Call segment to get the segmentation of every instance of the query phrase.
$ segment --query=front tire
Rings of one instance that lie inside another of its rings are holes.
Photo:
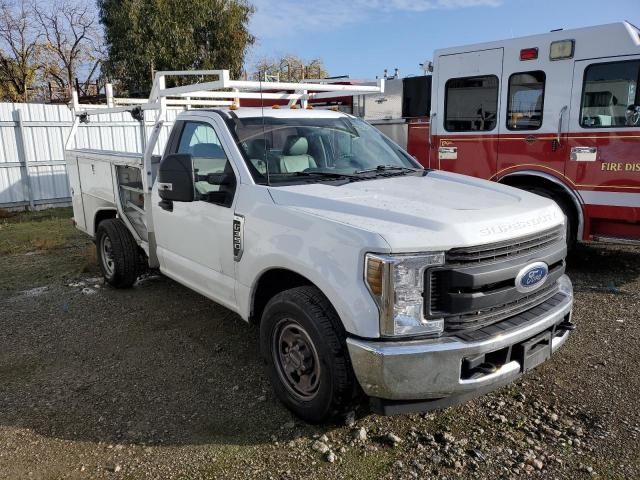
[[[346,334],[337,314],[325,296],[314,286],[302,286],[279,293],[268,302],[263,314],[260,329],[261,350],[269,369],[272,384],[278,398],[300,418],[313,423],[326,421],[352,401],[356,390],[356,384],[345,342]]]
[[[124,223],[120,219],[114,218],[100,222],[96,234],[96,244],[98,263],[105,279],[109,284],[117,288],[129,288],[136,282],[139,272],[138,266],[139,262],[138,246]]]

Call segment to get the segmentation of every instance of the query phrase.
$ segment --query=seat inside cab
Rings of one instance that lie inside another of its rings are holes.
[[[309,153],[309,143],[307,138],[303,136],[291,135],[287,139],[284,145],[282,156],[280,159],[280,171],[284,173],[301,172],[310,168],[318,168],[315,159]]]

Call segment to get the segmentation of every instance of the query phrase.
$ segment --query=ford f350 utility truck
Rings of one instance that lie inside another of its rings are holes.
[[[549,358],[571,335],[572,285],[565,273],[566,238],[565,217],[553,201],[512,187],[451,173],[424,169],[412,157],[365,121],[344,113],[308,108],[309,98],[381,92],[383,87],[231,81],[226,71],[158,73],[148,102],[136,104],[112,98],[108,109],[76,110],[77,119],[67,143],[66,160],[71,182],[75,223],[94,239],[105,281],[117,288],[130,287],[145,267],[158,268],[163,274],[238,313],[242,319],[259,323],[261,349],[277,396],[295,413],[308,421],[320,421],[340,410],[362,392],[371,398],[374,411],[387,414],[443,407],[503,386]],[[127,143],[108,129],[110,116],[129,112],[143,123],[147,111],[158,112],[149,136],[137,140],[145,145],[144,154],[120,153],[104,142]],[[166,88],[168,75],[210,75],[218,80]],[[238,99],[262,97],[264,108],[237,108]],[[289,99],[290,107],[271,108],[269,99]],[[171,118],[173,105],[209,108],[189,109]],[[156,145],[172,121],[162,155]],[[102,142],[103,149],[80,148],[82,143]]]

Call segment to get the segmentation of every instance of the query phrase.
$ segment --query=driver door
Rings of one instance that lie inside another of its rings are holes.
[[[233,253],[232,231],[235,194],[238,176],[223,147],[213,125],[203,120],[184,120],[174,127],[180,134],[170,140],[166,154],[179,153],[191,155],[194,169],[194,202],[174,202],[171,211],[158,205],[160,201],[156,184],[153,189],[153,219],[160,268],[164,274],[210,298],[231,308],[236,306],[234,289],[235,279]]]

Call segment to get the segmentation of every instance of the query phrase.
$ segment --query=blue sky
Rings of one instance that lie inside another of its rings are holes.
[[[264,56],[274,57],[289,53],[308,59],[322,57],[331,75],[349,74],[352,78],[372,79],[386,68],[391,72],[398,67],[402,76],[422,73],[417,64],[432,58],[433,49],[540,33],[559,28],[571,28],[627,20],[640,26],[640,0],[307,0],[251,0],[257,9],[250,28],[258,38],[246,61],[250,70],[255,60]]]

